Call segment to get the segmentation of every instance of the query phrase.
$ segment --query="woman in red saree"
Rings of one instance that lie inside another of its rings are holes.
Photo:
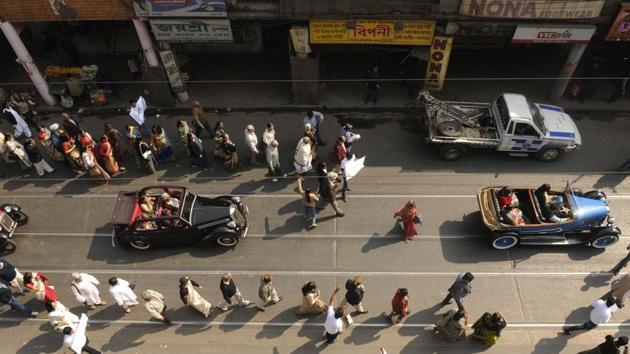
[[[100,144],[98,152],[99,156],[104,162],[104,166],[108,173],[113,177],[114,177],[122,173],[126,170],[124,167],[120,167],[114,157],[113,150],[112,146],[107,136],[103,135],[100,140]]]
[[[394,324],[398,323],[404,319],[409,314],[408,305],[408,290],[405,288],[398,288],[392,300],[392,309],[391,313],[387,316],[390,321]]]
[[[417,206],[415,202],[411,200],[406,203],[404,207],[400,209],[394,214],[394,218],[396,218],[402,221],[405,240],[406,243],[413,239],[414,236],[419,234],[418,233],[416,228],[416,224],[419,220],[417,213]]]

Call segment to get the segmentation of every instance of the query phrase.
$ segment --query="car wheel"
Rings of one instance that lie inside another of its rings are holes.
[[[511,248],[517,245],[519,240],[516,236],[512,235],[500,235],[496,237],[495,237],[492,243],[493,248],[501,250],[506,250]]]
[[[17,247],[15,243],[13,241],[9,240],[5,240],[4,243],[2,251],[2,254],[5,255],[11,254],[15,251]]]
[[[135,237],[131,237],[133,238],[129,241],[129,245],[134,248],[138,250],[147,250],[151,248],[151,243],[148,239],[148,238],[141,236],[137,236]]]
[[[601,249],[606,248],[613,245],[619,241],[619,237],[616,233],[612,232],[601,232],[590,242],[590,246],[597,249]]]
[[[439,152],[440,157],[445,160],[449,161],[453,161],[458,159],[462,157],[466,152],[465,146],[453,144],[446,144],[441,146]]]
[[[239,238],[235,235],[234,234],[222,233],[223,234],[218,234],[216,237],[216,243],[220,245],[226,247],[232,247],[238,244],[239,240]]]
[[[536,156],[538,160],[545,162],[550,162],[555,160],[560,156],[561,152],[559,149],[555,148],[546,148],[536,152]]]

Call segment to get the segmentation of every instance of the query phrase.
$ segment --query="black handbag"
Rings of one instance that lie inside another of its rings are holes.
[[[415,225],[416,224],[422,224],[422,221],[419,215],[417,213],[414,220]]]

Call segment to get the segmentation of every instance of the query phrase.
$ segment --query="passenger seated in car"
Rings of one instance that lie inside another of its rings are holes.
[[[568,221],[567,214],[567,210],[564,204],[564,198],[561,196],[550,197],[550,204],[546,203],[541,206],[543,215],[546,219],[554,223],[560,223]]]
[[[144,194],[140,196],[141,203],[140,201],[140,207],[142,211],[142,218],[149,219],[147,218],[151,218],[155,215],[154,204],[154,198]]]
[[[509,205],[505,208],[505,212],[506,220],[512,225],[524,225],[527,223],[522,211],[519,208]]]
[[[162,208],[172,211],[175,211],[179,209],[180,204],[179,199],[171,197],[168,193],[164,192],[161,196],[160,200]]]
[[[157,229],[157,227],[155,223],[151,221],[144,221],[143,220],[137,229],[140,230],[152,230]]]
[[[551,202],[549,194],[551,188],[550,184],[546,183],[542,185],[541,185],[534,193],[538,201],[541,205],[541,207],[545,205],[547,205]]]
[[[510,187],[502,187],[497,194],[498,203],[501,208],[504,208],[508,206],[518,207],[519,206],[519,202],[517,197],[513,191]]]

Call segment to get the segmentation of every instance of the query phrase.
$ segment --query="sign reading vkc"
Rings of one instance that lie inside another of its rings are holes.
[[[427,67],[426,74],[426,78],[424,86],[427,89],[437,91],[441,90],[443,86],[451,51],[453,38],[449,37],[435,36],[431,45],[429,61]]]

